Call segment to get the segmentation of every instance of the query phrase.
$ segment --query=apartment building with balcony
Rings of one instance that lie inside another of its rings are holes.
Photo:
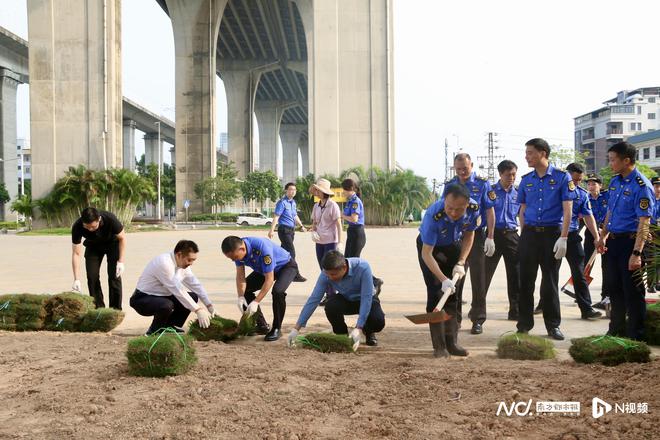
[[[660,173],[660,130],[657,130],[629,137],[627,141],[636,146],[638,154],[637,160],[639,164],[643,164],[648,166],[656,171]]]
[[[616,97],[604,102],[602,107],[574,118],[575,142],[575,150],[588,153],[586,160],[586,172],[595,172],[608,165],[607,156],[607,149],[616,143],[637,135],[660,129],[660,86],[620,91]]]

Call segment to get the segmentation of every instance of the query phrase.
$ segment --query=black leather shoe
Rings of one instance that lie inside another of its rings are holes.
[[[543,311],[541,305],[539,304],[534,310],[534,315],[538,315],[543,313]]]
[[[375,288],[375,292],[374,296],[377,298],[378,298],[381,292],[382,286],[384,283],[384,281],[382,279],[374,277],[373,280],[373,284]]]
[[[270,342],[278,340],[281,336],[281,332],[279,328],[274,328],[265,336],[264,340],[268,342]]]
[[[378,345],[378,341],[375,333],[370,333],[366,334],[366,345],[371,346],[376,346]]]
[[[549,330],[548,331],[548,337],[549,335],[552,339],[559,340],[564,340],[565,338],[563,334],[560,330],[559,328],[553,328]]]
[[[601,301],[592,305],[593,308],[596,309],[606,310],[606,304],[605,302],[601,300]]]
[[[297,274],[295,278],[294,277],[293,282],[306,282],[307,280],[307,279],[299,274]]]
[[[518,313],[516,312],[509,312],[507,318],[507,320],[512,321],[518,321],[519,317]]]
[[[264,326],[257,326],[256,330],[256,334],[261,335],[265,335],[269,333],[270,331],[270,326],[266,325]]]
[[[477,335],[478,334],[482,334],[483,332],[482,324],[478,323],[473,323],[471,330],[471,334]]]
[[[581,319],[586,320],[593,319],[597,319],[602,317],[602,313],[593,309],[591,309],[591,310],[587,312],[582,314]]]

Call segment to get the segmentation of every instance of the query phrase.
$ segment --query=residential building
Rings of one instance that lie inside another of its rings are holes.
[[[627,141],[636,146],[638,151],[638,163],[646,165],[658,172],[660,172],[660,130],[657,130],[629,137]]]

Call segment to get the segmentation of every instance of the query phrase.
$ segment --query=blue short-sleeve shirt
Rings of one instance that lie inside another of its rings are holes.
[[[651,183],[648,179],[635,168],[628,176],[615,175],[610,182],[608,211],[610,215],[607,227],[608,231],[615,233],[633,233],[637,231],[639,221],[639,217],[652,217],[654,213],[655,199]]]
[[[278,222],[280,225],[295,228],[295,218],[297,215],[297,207],[296,203],[294,199],[289,199],[284,195],[276,204],[274,213],[279,217]]]
[[[519,188],[519,204],[525,204],[524,221],[525,225],[536,226],[561,226],[563,218],[563,202],[576,199],[576,186],[567,172],[550,165],[543,177],[539,177],[535,170],[523,176]]]
[[[518,201],[518,188],[513,185],[510,187],[508,191],[504,189],[499,181],[497,183],[491,186],[491,188],[496,194],[496,198],[494,207],[495,215],[495,227],[498,229],[517,229],[518,225],[518,220],[517,218],[520,207],[520,203]]]
[[[609,194],[607,190],[602,190],[596,198],[589,195],[590,202],[593,214],[597,224],[600,226],[604,221],[607,213],[608,205],[608,196]]]
[[[593,215],[591,204],[589,200],[589,195],[587,191],[581,187],[576,186],[576,197],[573,201],[572,214],[571,223],[570,221],[569,231],[577,231],[579,228],[579,218],[591,215]]]
[[[470,199],[467,210],[462,217],[455,221],[451,220],[444,211],[445,200],[443,198],[434,203],[427,209],[419,229],[422,242],[427,245],[436,246],[447,246],[460,240],[465,231],[473,231],[480,227],[481,221],[479,205],[472,199]]]
[[[363,204],[361,200],[357,195],[358,194],[354,194],[346,201],[343,212],[345,216],[351,216],[354,214],[358,214],[358,220],[356,223],[348,221],[349,225],[364,225],[364,208]]]
[[[245,237],[241,239],[245,242],[247,251],[245,257],[241,260],[235,261],[236,267],[247,266],[256,272],[262,274],[279,271],[283,267],[291,260],[290,253],[280,246],[265,238],[257,237]]]
[[[491,189],[490,185],[484,177],[477,176],[475,172],[472,172],[464,184],[460,180],[457,175],[445,184],[445,189],[452,184],[462,184],[468,188],[470,194],[470,198],[474,200],[479,206],[482,218],[480,227],[486,227],[486,210],[495,206],[496,198],[497,196],[495,191]],[[443,192],[443,198],[445,195]]]

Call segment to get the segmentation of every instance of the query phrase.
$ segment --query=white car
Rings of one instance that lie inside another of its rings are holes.
[[[239,213],[237,220],[237,224],[244,226],[259,226],[266,225],[270,226],[272,223],[272,219],[266,216],[261,213]]]

